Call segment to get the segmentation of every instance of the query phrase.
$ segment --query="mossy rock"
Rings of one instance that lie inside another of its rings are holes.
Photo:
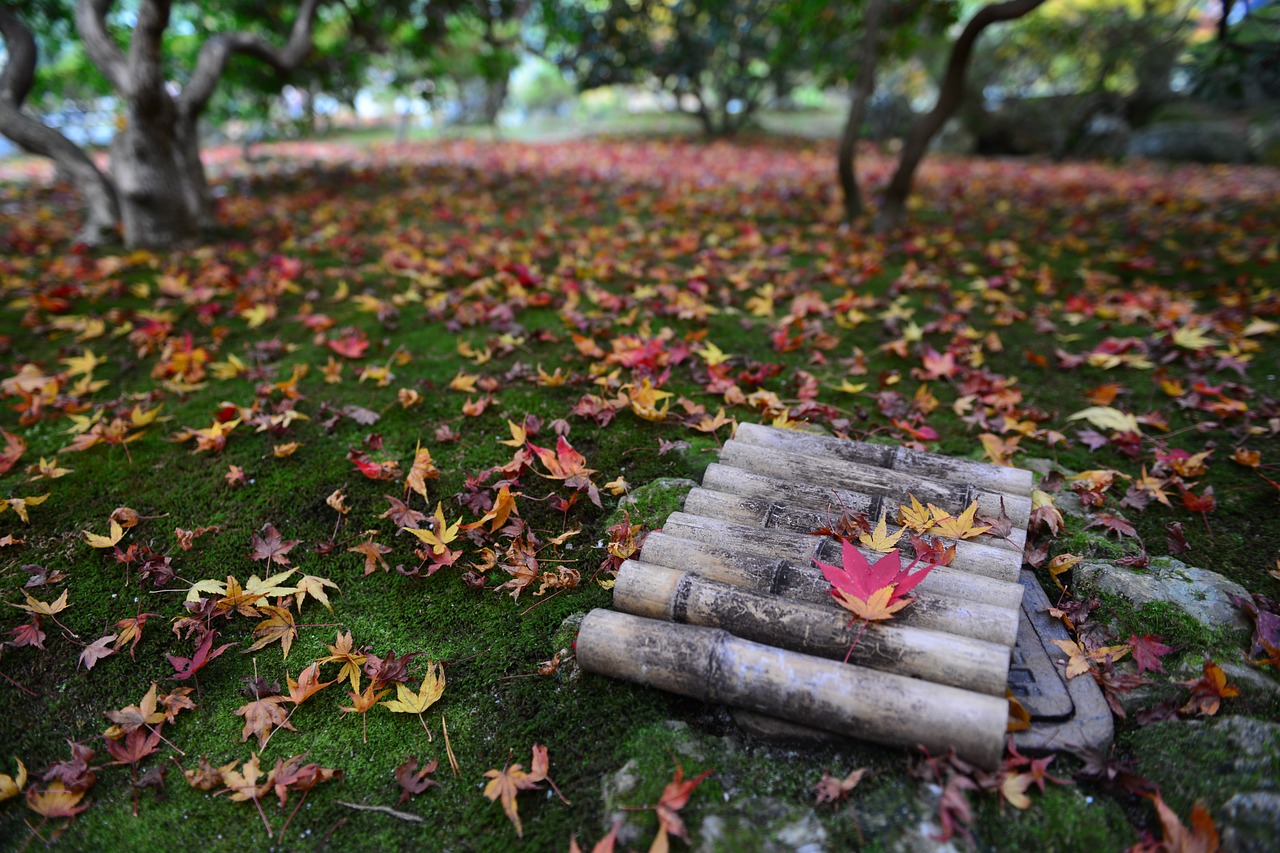
[[[665,477],[656,479],[635,489],[618,501],[618,508],[608,522],[610,526],[621,521],[624,511],[633,524],[640,524],[647,529],[659,529],[671,514],[680,510],[689,491],[699,485],[689,478]]]
[[[1172,721],[1130,731],[1121,745],[1133,754],[1143,775],[1159,781],[1165,801],[1180,815],[1188,814],[1197,801],[1209,808],[1224,839],[1233,841],[1227,849],[1242,850],[1274,850],[1274,840],[1280,829],[1278,813],[1262,814],[1256,808],[1258,801],[1272,802],[1280,792],[1280,724],[1242,716],[1233,716],[1207,721]]]
[[[1248,597],[1244,588],[1215,572],[1190,566],[1172,558],[1153,558],[1147,568],[1140,570],[1103,562],[1085,562],[1073,568],[1073,580],[1081,590],[1120,597],[1139,612],[1147,608],[1173,608],[1192,619],[1204,630],[1213,633],[1224,632],[1243,635],[1250,629],[1249,621],[1231,601],[1231,596]]]

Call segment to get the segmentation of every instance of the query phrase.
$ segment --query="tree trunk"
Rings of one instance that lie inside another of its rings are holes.
[[[59,174],[69,179],[80,192],[84,206],[84,222],[75,240],[90,245],[97,245],[116,238],[118,215],[115,193],[110,183],[85,152],[57,131],[22,111],[21,107],[32,86],[37,59],[37,51],[33,36],[7,6],[0,6],[0,30],[8,55],[8,61],[0,75],[0,132],[26,151],[53,160]]]
[[[126,128],[116,136],[111,149],[111,172],[118,190],[126,244],[131,247],[163,248],[195,239],[199,234],[199,224],[188,201],[187,190],[192,180],[178,166],[182,155],[178,148],[177,129],[171,101],[166,94],[159,110],[149,111],[130,104]]]
[[[484,89],[482,105],[482,116],[484,124],[490,127],[496,127],[498,120],[499,114],[506,101],[509,77],[501,77],[501,78],[484,81]]]
[[[853,221],[863,214],[864,208],[856,172],[856,157],[861,125],[865,116],[867,104],[874,90],[881,38],[881,25],[888,0],[870,0],[866,10],[863,38],[860,47],[859,66],[852,93],[849,113],[840,140],[837,158],[839,179],[843,197],[846,220]]]
[[[917,121],[904,143],[897,168],[886,191],[883,204],[875,224],[877,231],[892,230],[900,225],[905,215],[906,203],[916,171],[932,139],[954,113],[962,101],[966,73],[973,49],[980,35],[991,24],[1021,18],[1041,5],[1046,0],[1005,0],[984,6],[970,19],[953,45],[937,100],[932,110]]]
[[[198,122],[232,54],[241,53],[255,57],[286,73],[297,66],[311,49],[313,23],[320,0],[303,0],[286,45],[278,49],[252,34],[237,32],[214,35],[203,43],[187,84],[178,98],[168,92],[163,57],[163,38],[169,24],[171,0],[143,0],[138,6],[126,55],[107,27],[106,18],[113,0],[77,0],[76,25],[86,52],[126,105],[126,125],[112,143],[112,168],[128,246],[163,248],[194,239],[213,222],[213,206],[199,152]]]
[[[183,115],[175,124],[175,165],[179,173],[184,201],[189,214],[200,230],[208,229],[216,223],[214,202],[200,155],[199,117]]]

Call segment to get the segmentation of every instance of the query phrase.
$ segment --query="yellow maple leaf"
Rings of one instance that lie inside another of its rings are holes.
[[[7,509],[13,509],[23,522],[29,524],[28,508],[41,504],[49,498],[50,492],[44,495],[19,498],[13,497],[6,499],[0,499],[0,514]]]
[[[915,496],[909,494],[911,505],[899,505],[898,521],[901,526],[922,534],[931,528],[934,523],[930,509],[922,505]]]
[[[1141,434],[1141,429],[1136,417],[1109,406],[1092,406],[1081,410],[1069,416],[1067,420],[1085,420],[1098,428],[1114,432],[1131,432]]]
[[[14,777],[7,774],[0,774],[0,803],[19,794],[25,786],[28,776],[26,768],[20,759],[14,758],[17,765],[17,772]]]
[[[652,385],[650,379],[646,376],[638,388],[632,384],[623,387],[627,394],[632,411],[643,419],[654,422],[660,422],[666,419],[670,405],[668,398],[673,396],[671,392],[659,390]],[[657,404],[661,401],[661,407]]]
[[[477,393],[476,384],[480,377],[477,375],[466,374],[460,370],[447,386],[451,389],[468,394]]]
[[[68,605],[68,590],[64,590],[60,597],[50,604],[34,598],[27,592],[23,590],[27,603],[21,604],[5,603],[34,614],[51,617],[65,609]]]
[[[910,604],[913,599],[903,598],[891,602],[894,592],[894,585],[889,585],[875,590],[865,601],[838,589],[835,593],[839,603],[858,617],[868,622],[886,620],[891,618],[893,614]]]
[[[885,518],[883,514],[874,530],[869,533],[864,532],[859,534],[859,539],[864,545],[886,554],[893,549],[906,530],[900,529],[892,535],[888,534]]]
[[[945,537],[953,539],[971,539],[991,529],[989,525],[979,525],[974,523],[978,503],[974,501],[969,506],[959,517],[953,517],[945,511],[931,504],[929,506],[934,522],[935,531]]]
[[[443,669],[440,663],[428,661],[428,670],[424,675],[419,690],[416,694],[403,683],[396,683],[397,698],[380,703],[390,711],[398,713],[412,713],[418,716],[430,740],[431,734],[421,714],[441,698],[446,685]]]
[[[527,431],[523,425],[519,425],[509,420],[507,422],[512,438],[508,440],[499,439],[498,443],[509,446],[519,448],[524,446],[527,440]]]
[[[693,352],[702,357],[708,366],[716,366],[726,361],[732,357],[724,352],[712,342],[707,341],[703,347],[698,349],[694,349]]]
[[[96,548],[110,548],[115,546],[121,539],[124,531],[121,525],[114,519],[110,521],[110,533],[106,536],[95,534],[87,530],[82,531],[83,540],[91,547]]]
[[[434,515],[436,523],[435,530],[427,529],[403,528],[431,547],[434,554],[439,555],[444,554],[447,549],[448,544],[456,539],[461,525],[461,518],[451,526],[447,523],[442,508],[442,503],[438,502]]]

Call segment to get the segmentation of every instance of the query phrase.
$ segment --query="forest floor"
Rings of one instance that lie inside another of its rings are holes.
[[[1116,751],[1090,767],[1060,756],[1030,788],[1016,759],[966,793],[961,770],[907,751],[860,744],[779,747],[739,733],[721,709],[578,671],[572,657],[575,617],[608,604],[615,559],[680,505],[671,477],[697,480],[737,422],[819,425],[834,435],[909,443],[956,456],[1085,473],[1041,483],[1050,495],[1084,502],[1099,526],[1071,517],[1028,558],[1057,595],[1047,568],[1061,554],[1134,563],[1169,554],[1239,582],[1266,614],[1280,596],[1278,507],[1280,171],[1249,167],[1071,164],[937,157],[924,165],[909,228],[884,239],[841,224],[830,143],[768,139],[707,145],[675,139],[588,139],[545,144],[451,140],[393,146],[340,141],[263,146],[261,163],[214,151],[221,226],[205,247],[167,253],[72,249],[76,199],[66,188],[16,180],[0,184],[0,563],[0,769],[27,789],[0,806],[0,847],[79,849],[511,849],[568,849],[573,834],[587,850],[621,817],[620,848],[646,849],[659,833],[658,804],[668,783],[709,771],[682,811],[694,849],[887,849],[911,833],[970,832],[983,849],[1116,849],[1169,835],[1201,802],[1220,825],[1229,799],[1275,778],[1277,740],[1243,765],[1222,724],[1275,726],[1279,702],[1246,634],[1108,600],[1076,620],[1088,648],[1123,645],[1134,655],[1088,668],[1118,694],[1146,678],[1175,708],[1117,719]],[[550,780],[516,796],[520,825],[483,794],[490,770],[512,784],[545,746]],[[815,803],[815,784],[866,767],[868,774],[837,804]],[[1258,678],[1233,691],[1212,683],[1210,661],[1233,662]],[[868,187],[883,186],[892,162],[871,154],[862,165]],[[1142,673],[1129,660],[1156,647],[1150,635],[1172,648]]]

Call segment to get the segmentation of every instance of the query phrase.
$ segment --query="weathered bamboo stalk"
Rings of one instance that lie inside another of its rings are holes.
[[[1003,511],[1015,527],[1025,528],[1030,520],[1031,498],[972,489],[963,503],[954,501],[954,493],[946,484],[929,482],[918,475],[832,457],[823,457],[782,447],[770,447],[748,444],[735,439],[725,442],[720,453],[721,464],[780,479],[809,482],[820,486],[843,488],[885,497],[901,503],[909,503],[909,496],[914,495],[923,503],[931,502],[929,492],[940,495],[949,505],[937,504],[953,514],[962,510],[972,501],[976,501],[980,514],[996,517]]]
[[[814,559],[838,566],[842,560],[842,548],[838,540],[704,517],[678,512],[670,515],[662,528],[663,532],[684,539],[693,539],[719,545],[745,553],[757,554],[807,565]],[[918,588],[961,599],[991,602],[1014,609],[1021,605],[1022,587],[1018,582],[948,567],[936,567]],[[882,557],[883,553],[857,545],[857,549],[871,563]],[[659,562],[644,556],[646,562]]]
[[[1007,685],[1011,648],[993,643],[891,623],[861,625],[849,612],[728,585],[675,569],[630,560],[621,565],[613,591],[614,608],[625,613],[671,622],[723,629],[740,638],[819,657],[850,660],[853,664],[1001,697]]]
[[[734,439],[748,444],[840,459],[850,462],[886,468],[947,483],[972,484],[985,491],[1029,497],[1033,483],[1032,471],[961,459],[892,445],[881,445],[770,427],[758,424],[742,423],[736,430]]]
[[[786,504],[767,497],[742,497],[695,487],[686,497],[684,507],[685,513],[739,523],[807,534],[834,521],[839,511],[830,515],[822,511]],[[957,571],[966,571],[1012,581],[1020,576],[1022,552],[992,547],[978,542],[945,539],[956,547],[954,558],[948,567]],[[905,558],[913,558],[917,553],[908,535],[903,534],[895,546]],[[899,526],[886,524],[887,533],[893,534],[901,530]]]
[[[655,532],[647,537],[640,558],[643,562],[693,572],[703,577],[742,588],[775,594],[789,599],[820,604],[835,612],[841,610],[830,594],[831,587],[818,568],[809,563],[780,559],[778,554],[753,554],[744,552],[732,542],[717,544]],[[985,590],[989,598],[977,600],[953,597],[948,593],[952,585],[947,579],[935,580],[931,572],[913,592],[914,603],[899,614],[897,620],[901,624],[1000,644],[1011,648],[1016,641],[1020,611],[1002,585]],[[973,579],[981,585],[996,583],[979,577]]]
[[[988,769],[996,768],[1003,752],[1008,703],[1001,698],[791,652],[737,638],[723,630],[668,623],[597,608],[583,619],[576,643],[576,659],[584,671],[631,681],[700,700],[741,707],[830,731],[890,745],[913,747],[920,744],[937,753],[954,746],[959,757]]]
[[[842,509],[866,514],[874,523],[884,513],[891,529],[895,528],[901,502],[885,494],[869,494],[846,489],[775,478],[713,462],[705,471],[702,483],[704,489],[745,497],[767,498],[777,502],[812,509],[837,519]],[[961,513],[968,507],[969,491],[966,487],[946,486],[922,481],[929,489],[912,488],[917,500],[925,504],[931,503],[954,514]],[[1020,562],[1026,539],[1025,529],[1015,527],[1005,539],[984,535],[975,540],[968,540],[958,548],[958,552],[972,546],[981,546],[1017,552]],[[927,497],[930,492],[947,495],[936,500]]]

